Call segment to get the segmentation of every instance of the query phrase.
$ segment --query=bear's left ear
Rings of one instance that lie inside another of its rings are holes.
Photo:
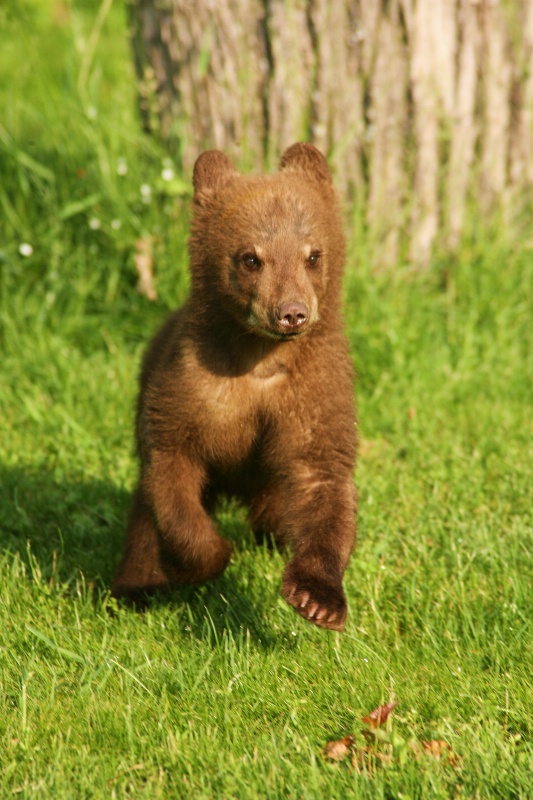
[[[326,182],[332,185],[332,177],[326,159],[323,155],[314,145],[302,142],[294,144],[286,150],[281,159],[280,166],[280,171],[302,172],[312,179],[318,179]]]
[[[194,195],[196,200],[201,201],[202,197],[206,198],[210,196],[217,187],[223,183],[226,178],[233,174],[239,174],[230,160],[223,152],[216,150],[209,150],[201,154],[196,161],[193,172]]]

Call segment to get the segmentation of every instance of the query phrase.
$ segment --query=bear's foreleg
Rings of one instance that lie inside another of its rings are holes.
[[[355,542],[355,489],[350,475],[343,478],[323,476],[314,480],[307,479],[299,487],[297,481],[289,481],[290,493],[287,499],[286,527],[293,545],[293,557],[285,569],[282,585],[282,595],[298,614],[320,627],[340,631],[344,629],[347,612],[347,605],[342,583],[344,572]]]
[[[179,453],[155,451],[151,453],[149,464],[144,469],[140,487],[135,497],[126,537],[125,553],[113,585],[113,594],[133,594],[167,588],[173,585],[200,583],[214,578],[225,569],[231,554],[231,547],[228,541],[219,536],[202,504],[203,470]]]

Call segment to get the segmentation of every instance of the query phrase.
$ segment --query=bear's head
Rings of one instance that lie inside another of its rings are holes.
[[[281,159],[279,171],[273,175],[242,176],[221,151],[206,151],[198,158],[194,170],[194,212],[190,244],[192,283],[192,292],[204,306],[225,314],[247,330],[260,336],[278,340],[288,340],[310,332],[319,320],[332,319],[339,314],[341,276],[344,260],[344,239],[339,210],[328,165],[323,155],[313,145],[298,143],[287,149]]]

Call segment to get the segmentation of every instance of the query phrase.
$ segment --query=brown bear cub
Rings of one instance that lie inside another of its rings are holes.
[[[153,591],[210,580],[223,572],[231,556],[231,545],[217,533],[209,514],[221,492],[234,496],[248,504],[252,528],[259,541],[271,535],[278,544],[290,546],[291,558],[283,574],[282,595],[297,613],[320,627],[342,631],[348,611],[341,581],[355,540],[355,430],[351,365],[341,319],[341,283],[345,254],[341,217],[326,160],[314,146],[297,143],[284,152],[278,173],[268,176],[242,176],[223,153],[211,150],[200,155],[194,169],[194,212],[190,242],[191,291],[185,306],[173,313],[149,346],[142,368],[136,430],[141,469],[126,536],[124,554],[113,584],[113,595],[134,598]]]

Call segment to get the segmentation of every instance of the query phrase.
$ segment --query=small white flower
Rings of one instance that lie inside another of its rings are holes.
[[[88,224],[89,224],[90,229],[95,231],[100,229],[101,227],[101,221],[97,218],[94,217],[90,219]]]
[[[127,162],[126,162],[125,158],[121,157],[118,160],[117,167],[116,172],[117,170],[117,174],[123,176],[127,174],[128,170]]]
[[[121,228],[122,224],[120,219],[113,219],[111,222],[111,227],[112,229],[117,231],[118,230]]]
[[[162,171],[161,176],[163,180],[169,182],[173,180],[174,178],[174,170],[170,167],[165,167]]]
[[[19,252],[22,256],[27,257],[31,256],[33,253],[33,247],[28,243],[21,243],[18,248]]]
[[[148,184],[144,184],[140,186],[140,191],[143,202],[148,203],[151,201],[152,192],[151,188]]]

